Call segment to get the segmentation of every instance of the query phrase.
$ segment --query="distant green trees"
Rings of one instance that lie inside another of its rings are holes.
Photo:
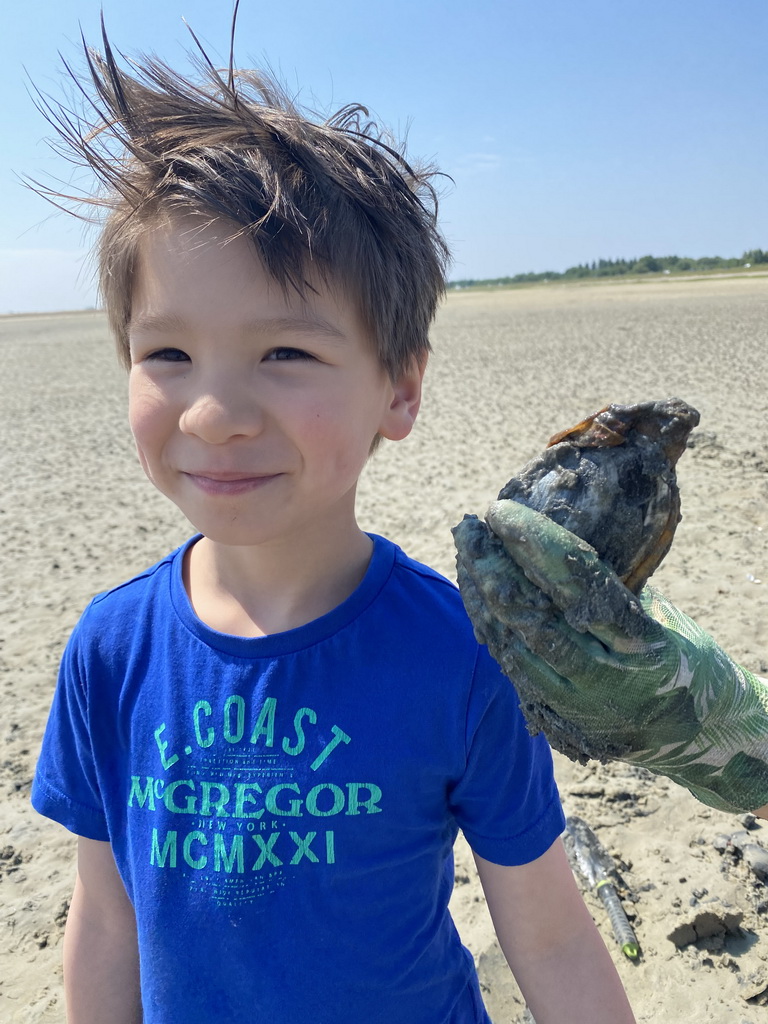
[[[722,269],[732,269],[749,265],[768,264],[768,251],[755,249],[744,252],[740,258],[702,257],[696,259],[674,255],[661,257],[646,255],[632,259],[599,260],[570,267],[563,272],[548,271],[524,273],[491,279],[466,279],[449,282],[448,288],[459,288],[475,285],[500,286],[548,281],[656,273],[682,273],[690,271],[708,271]]]
[[[768,263],[768,251],[764,251],[760,249],[746,251],[743,257],[744,261],[754,265],[755,264]]]

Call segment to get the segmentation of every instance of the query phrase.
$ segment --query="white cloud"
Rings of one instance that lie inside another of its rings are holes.
[[[500,154],[492,152],[472,152],[464,155],[457,160],[454,168],[453,173],[466,176],[496,172],[502,167],[503,159]]]
[[[88,250],[28,249],[0,249],[0,313],[21,312],[41,312],[90,308],[96,305],[96,289],[92,270],[87,260]]]

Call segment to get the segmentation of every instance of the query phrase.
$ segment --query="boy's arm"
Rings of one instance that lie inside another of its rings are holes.
[[[78,862],[77,877],[65,931],[64,948],[64,977],[68,1024],[139,1024],[142,1019],[140,996],[138,949],[134,911],[116,867],[110,843],[80,837],[78,841]]]
[[[499,942],[537,1024],[634,1024],[635,1020],[616,969],[578,890],[562,844],[558,838],[549,850],[535,861],[521,866],[503,866],[487,861],[475,853],[475,861]]]

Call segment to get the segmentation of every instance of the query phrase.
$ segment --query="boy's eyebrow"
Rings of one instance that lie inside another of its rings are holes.
[[[247,331],[254,334],[293,333],[321,334],[333,339],[346,340],[346,334],[339,328],[319,315],[309,314],[305,316],[288,316],[253,320],[247,322],[244,326]]]
[[[248,320],[242,325],[244,333],[260,335],[288,333],[321,334],[336,340],[346,340],[345,333],[324,318],[314,314],[298,316],[286,316]],[[190,329],[190,324],[181,317],[174,314],[162,314],[146,313],[130,319],[129,330],[141,332],[182,334]]]

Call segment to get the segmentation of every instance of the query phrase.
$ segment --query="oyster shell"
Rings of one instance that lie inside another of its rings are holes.
[[[506,498],[535,509],[586,541],[636,595],[669,550],[681,514],[675,467],[692,429],[699,423],[699,412],[677,398],[625,406],[611,405],[551,439],[549,448],[532,460],[500,490],[499,503],[488,512],[492,524]],[[526,577],[488,524],[475,516],[466,516],[453,530],[457,553],[458,586],[476,634],[515,685],[531,734],[543,731],[554,748],[585,765],[592,757],[603,762],[626,755],[630,748],[590,731],[589,735],[550,706],[547,699],[547,684],[530,673],[524,652],[538,635],[535,650],[552,619],[560,614],[546,595]],[[564,614],[570,626],[583,633],[594,621],[613,621],[633,636],[636,616],[642,612],[638,601],[626,601],[626,593],[617,581],[616,587],[585,588],[583,599]]]
[[[637,594],[668,552],[681,516],[675,466],[686,445],[689,434],[699,421],[699,412],[678,398],[628,405],[610,405],[575,426],[552,437],[546,450],[527,464],[517,476],[512,478],[500,492],[499,499],[511,499],[533,508],[585,540],[611,565],[628,588]]]

